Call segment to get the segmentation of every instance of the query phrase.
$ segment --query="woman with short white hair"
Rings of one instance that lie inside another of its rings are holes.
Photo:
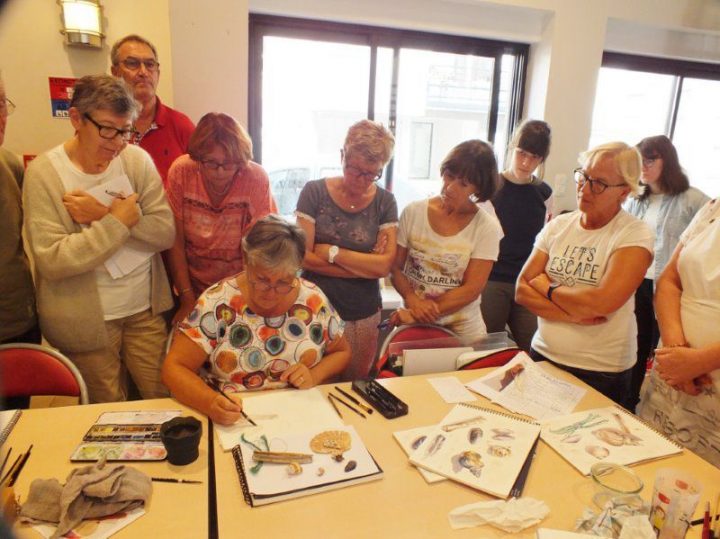
[[[546,360],[571,373],[618,403],[625,405],[630,385],[632,367],[635,363],[637,327],[633,311],[633,296],[653,258],[653,233],[647,225],[622,209],[622,204],[630,193],[638,193],[640,189],[641,156],[636,149],[620,142],[598,146],[581,155],[581,167],[575,170],[578,210],[558,217],[546,225],[537,237],[533,251],[518,279],[516,299],[539,317],[538,329],[532,341],[531,356],[536,360]]]
[[[345,335],[351,345],[353,356],[348,368],[341,375],[342,379],[348,380],[366,377],[376,353],[381,306],[379,279],[388,275],[395,256],[398,219],[396,202],[393,195],[375,183],[382,177],[383,169],[392,156],[394,141],[393,134],[378,122],[363,119],[349,128],[341,154],[344,175],[308,182],[303,189],[298,201],[296,213],[298,225],[305,231],[307,238],[306,255],[303,264],[305,278],[317,283],[346,322]]]

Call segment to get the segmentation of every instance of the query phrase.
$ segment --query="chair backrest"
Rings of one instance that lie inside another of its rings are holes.
[[[34,344],[15,343],[11,344],[0,345],[0,393],[4,397],[35,396],[44,395],[71,396],[78,397],[81,405],[89,402],[86,384],[76,366],[65,356],[59,352],[48,347]]]
[[[388,334],[381,347],[377,361],[370,373],[370,377],[385,378],[395,376],[392,372],[384,369],[388,360],[391,355],[400,355],[403,350],[423,348],[447,348],[460,346],[461,342],[459,337],[451,330],[442,326],[427,324],[413,324],[396,327]]]
[[[517,354],[521,352],[520,348],[513,347],[493,352],[473,360],[459,367],[458,370],[469,370],[503,366],[514,358]]]

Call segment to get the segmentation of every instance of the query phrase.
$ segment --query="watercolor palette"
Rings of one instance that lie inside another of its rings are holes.
[[[96,461],[103,457],[108,461],[156,461],[163,460],[167,457],[167,453],[162,443],[112,442],[90,442],[80,444],[71,455],[70,460],[76,462]]]

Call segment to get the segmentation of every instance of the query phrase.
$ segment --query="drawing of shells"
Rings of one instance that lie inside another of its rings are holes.
[[[592,431],[592,432],[597,438],[606,443],[613,446],[620,446],[624,445],[626,437],[624,433],[618,429],[609,427],[607,428],[603,428]]]
[[[464,468],[471,472],[475,477],[480,477],[484,466],[481,456],[477,453],[473,451],[465,451],[452,457],[453,470],[456,474]]]
[[[446,438],[442,435],[438,434],[434,439],[431,444],[428,448],[426,452],[426,456],[432,456],[439,451],[443,444]]]
[[[357,462],[354,460],[350,460],[346,465],[344,469],[345,472],[349,472],[353,470],[357,467]]]
[[[606,458],[609,454],[609,450],[605,447],[594,445],[588,445],[585,449],[587,453],[588,453],[599,460]]]
[[[488,452],[491,456],[500,457],[505,457],[510,455],[511,451],[510,447],[495,445],[490,445],[488,448]]]
[[[412,442],[411,446],[413,450],[417,450],[425,441],[428,437],[424,435],[422,435],[418,437]]]
[[[468,439],[471,444],[472,444],[476,443],[479,439],[483,437],[483,430],[480,428],[473,428],[468,431]]]
[[[576,443],[582,439],[582,436],[578,434],[574,434],[563,438],[562,439],[561,441],[567,443]]]
[[[492,428],[493,433],[492,439],[500,441],[516,439],[513,431],[509,429],[505,428]]]

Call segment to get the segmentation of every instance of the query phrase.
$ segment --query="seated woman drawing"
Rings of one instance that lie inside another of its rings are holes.
[[[469,343],[479,340],[486,334],[485,325],[479,311],[480,296],[498,253],[502,230],[496,218],[478,207],[477,202],[489,200],[495,193],[499,184],[496,160],[492,148],[485,142],[478,140],[468,140],[453,148],[441,165],[442,187],[440,195],[413,203],[406,207],[401,216],[398,237],[398,247],[392,271],[393,284],[404,300],[405,308],[395,312],[390,321],[397,325],[418,322],[443,325],[454,331],[463,341]]]
[[[344,324],[322,291],[312,283],[297,277],[305,252],[305,236],[301,229],[272,214],[257,222],[242,242],[245,271],[212,285],[200,296],[195,307],[179,327],[162,369],[163,381],[178,400],[208,415],[214,422],[230,425],[240,417],[243,401],[235,395],[235,404],[210,388],[201,377],[207,378],[229,392],[291,387],[307,389],[325,381],[342,371],[350,359],[350,349],[343,335]]]

